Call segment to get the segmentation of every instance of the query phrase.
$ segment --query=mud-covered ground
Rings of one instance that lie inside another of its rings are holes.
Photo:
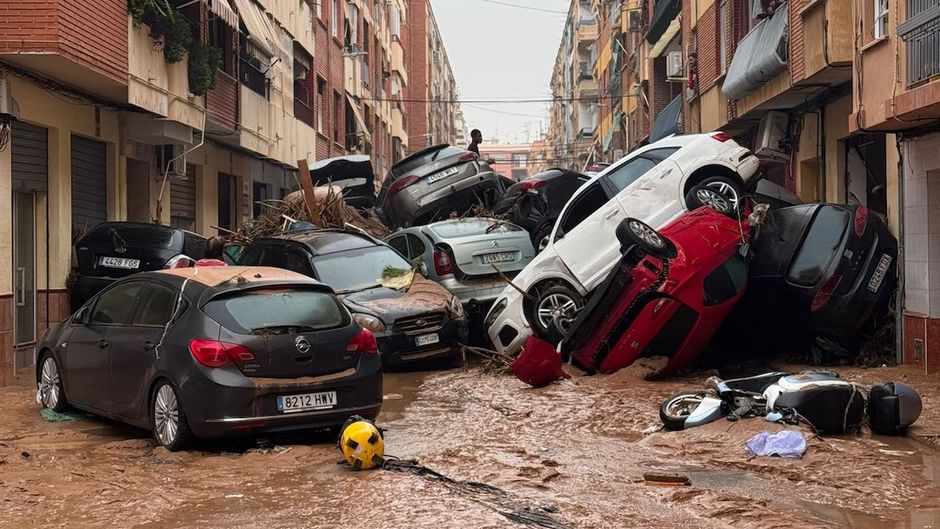
[[[531,508],[557,509],[553,516],[570,527],[761,527],[847,527],[884,529],[940,527],[940,452],[929,442],[940,439],[940,379],[902,368],[840,370],[845,378],[867,383],[890,380],[907,381],[922,393],[926,412],[908,437],[897,439],[864,435],[812,439],[803,459],[748,458],[742,445],[753,433],[782,429],[760,419],[715,423],[689,431],[643,433],[658,424],[658,405],[665,396],[683,389],[700,387],[705,375],[662,382],[644,382],[626,370],[614,376],[577,377],[536,391],[509,376],[488,374],[472,369],[428,374],[391,374],[386,377],[386,404],[380,422],[386,429],[386,452],[420,462],[454,479],[478,481],[503,489],[505,494],[452,486],[425,477],[386,470],[354,472],[339,464],[339,454],[328,434],[237,443],[204,444],[189,452],[171,453],[155,446],[147,433],[86,415],[67,423],[42,420],[27,373],[20,373],[20,386],[0,389],[0,527],[29,529],[58,527],[291,528],[373,527],[391,528],[456,527],[479,528],[526,527],[501,514]],[[691,478],[691,487],[645,484],[642,475],[650,471],[682,472]]]

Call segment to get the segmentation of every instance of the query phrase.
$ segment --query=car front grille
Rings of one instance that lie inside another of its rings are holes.
[[[395,321],[395,325],[400,331],[409,336],[423,334],[438,331],[443,328],[444,315],[440,313],[428,314],[414,317],[402,318]]]

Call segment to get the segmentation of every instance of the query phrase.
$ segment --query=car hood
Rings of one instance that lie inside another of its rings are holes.
[[[390,324],[399,318],[414,315],[438,312],[449,312],[452,294],[441,286],[420,276],[416,276],[410,287],[404,290],[399,290],[383,287],[377,287],[340,296],[342,300],[351,311],[370,314],[382,319],[386,324]]]

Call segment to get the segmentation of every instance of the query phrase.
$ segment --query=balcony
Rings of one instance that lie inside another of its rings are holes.
[[[905,41],[906,53],[907,87],[912,88],[940,77],[940,5],[936,1],[926,0],[908,0],[909,19],[898,26],[898,35]]]
[[[400,41],[396,39],[391,41],[391,71],[399,74],[404,85],[408,85],[408,73],[405,64],[404,53],[402,45]]]
[[[803,38],[793,42],[792,70],[795,84],[812,85],[836,85],[851,82],[852,76],[851,66],[855,52],[853,29],[850,24],[832,24],[833,20],[852,20],[853,3],[836,0],[825,0],[812,3],[800,9],[799,16],[791,19],[790,25],[802,24]]]

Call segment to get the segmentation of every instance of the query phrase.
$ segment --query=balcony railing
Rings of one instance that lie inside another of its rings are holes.
[[[898,26],[898,34],[906,41],[907,55],[907,86],[912,87],[918,85],[940,75],[940,0],[908,0],[908,19]]]

